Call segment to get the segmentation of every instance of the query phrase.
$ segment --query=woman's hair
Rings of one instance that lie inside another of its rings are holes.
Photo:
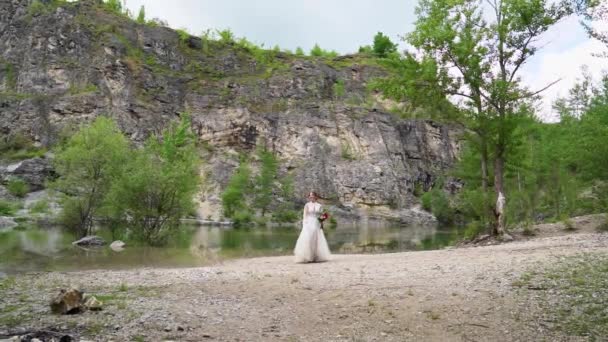
[[[316,199],[320,199],[322,198],[318,195],[319,194],[313,191],[311,191],[309,192],[307,197],[310,197],[308,196],[313,195]]]

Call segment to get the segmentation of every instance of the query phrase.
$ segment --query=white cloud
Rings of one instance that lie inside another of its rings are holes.
[[[541,106],[541,119],[548,121],[554,121],[558,119],[552,108],[552,104],[558,97],[567,95],[569,90],[577,81],[581,76],[581,67],[587,66],[591,75],[597,78],[604,70],[608,70],[608,59],[594,56],[594,54],[599,52],[604,51],[605,47],[600,42],[590,39],[586,39],[576,44],[557,50],[546,51],[538,56],[534,64],[524,70],[523,77],[524,82],[533,90],[539,90],[557,80],[561,80],[541,94],[543,98]]]

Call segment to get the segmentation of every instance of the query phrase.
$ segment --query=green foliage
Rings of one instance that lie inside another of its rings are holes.
[[[330,51],[322,49],[318,44],[315,44],[311,50],[310,52],[310,56],[317,57],[322,57],[333,58],[338,56],[338,53],[335,51]]]
[[[17,88],[17,76],[18,76],[14,66],[10,63],[0,63],[1,70],[2,69],[4,69],[4,74],[6,90],[15,91]]]
[[[360,46],[358,52],[363,54],[367,54],[369,55],[373,54],[373,50],[371,46],[370,45]]]
[[[18,209],[18,205],[15,203],[8,201],[4,200],[0,200],[0,216],[13,216],[16,212]]]
[[[135,236],[146,242],[153,244],[163,244],[166,240],[168,233],[178,227],[180,218],[186,216],[192,209],[193,204],[192,199],[197,190],[200,181],[199,170],[199,160],[195,144],[195,139],[190,127],[190,119],[188,115],[183,115],[179,124],[173,124],[163,132],[161,136],[152,136],[147,140],[143,149],[133,151],[132,155],[123,167],[123,171],[112,185],[104,202],[104,212],[114,220],[127,222],[133,226]]]
[[[444,89],[448,84],[447,73],[441,69],[432,58],[424,58],[419,60],[412,55],[407,53],[403,56],[397,56],[381,61],[381,65],[390,71],[390,76],[376,79],[371,82],[368,87],[374,90],[380,90],[385,98],[393,100],[403,105],[402,111],[410,113],[417,112],[422,112],[423,118],[452,122],[462,120],[462,113],[447,99]]]
[[[539,37],[570,12],[567,3],[561,2],[508,0],[501,1],[497,10],[489,10],[480,2],[473,0],[456,1],[448,0],[420,0],[416,12],[415,30],[405,38],[419,53],[404,65],[411,70],[419,69],[427,72],[417,74],[409,81],[401,85],[389,82],[387,88],[394,96],[408,93],[416,97],[418,92],[433,94],[432,101],[437,101],[448,96],[458,96],[464,100],[457,103],[460,112],[464,114],[463,121],[472,133],[468,137],[480,152],[479,175],[482,191],[488,193],[488,165],[493,165],[495,196],[493,202],[498,204],[498,197],[504,199],[510,193],[504,177],[510,172],[506,168],[519,150],[526,131],[519,129],[528,122],[534,96],[521,82],[521,68],[539,49]],[[502,234],[506,228],[506,220],[511,207],[507,207],[498,214],[493,233]]]
[[[450,204],[449,200],[445,192],[441,190],[441,186],[438,185],[430,191],[425,193],[421,196],[422,207],[426,210],[432,212],[439,222],[444,223],[451,223],[454,218],[454,211]]]
[[[432,193],[430,192],[426,192],[420,197],[422,206],[423,209],[427,211],[432,211]]]
[[[264,149],[258,149],[257,154],[261,164],[259,175],[255,178],[254,194],[255,192],[254,207],[260,210],[262,215],[264,217],[274,197],[275,181],[277,180],[278,162],[274,154]]]
[[[176,31],[179,37],[179,40],[181,44],[183,44],[187,43],[188,40],[191,35],[190,34],[186,29],[177,29]]]
[[[120,0],[105,0],[104,3],[104,8],[116,14],[122,15],[122,5]]]
[[[230,179],[222,195],[222,203],[225,217],[234,218],[237,212],[243,212],[247,207],[246,198],[251,192],[250,176],[251,172],[248,163],[248,159],[242,158],[238,167]]]
[[[300,212],[295,210],[293,203],[288,200],[293,196],[294,189],[293,186],[293,178],[291,175],[287,175],[279,179],[280,187],[279,191],[279,196],[280,200],[272,214],[273,220],[280,223],[290,223],[298,221],[300,218]]]
[[[471,240],[478,236],[486,231],[486,229],[483,223],[475,220],[467,224],[466,228],[463,234],[463,237],[467,240]]]
[[[138,14],[137,19],[136,18],[137,23],[141,24],[145,24],[146,22],[145,15],[145,7],[142,5],[139,10]]]
[[[82,128],[63,145],[59,147],[54,160],[55,169],[60,176],[52,185],[57,190],[68,195],[63,204],[62,222],[79,236],[86,236],[90,231],[93,224],[93,218],[101,206],[102,202],[110,187],[117,177],[122,174],[123,167],[128,159],[128,142],[111,118],[99,117],[91,125]]]
[[[229,29],[225,29],[223,30],[218,30],[216,31],[219,36],[219,42],[226,45],[230,45],[235,43],[235,37],[233,32]]]
[[[14,196],[22,198],[23,197],[29,192],[29,186],[26,182],[19,178],[11,178],[8,182],[6,187],[9,192],[10,193]]]
[[[304,56],[305,54],[304,50],[300,47],[297,47],[295,51],[295,55],[298,56]]]
[[[41,199],[33,204],[29,209],[30,213],[35,214],[44,214],[49,212],[50,208],[48,199]]]
[[[388,36],[384,36],[382,32],[378,32],[374,37],[373,45],[372,49],[374,54],[379,57],[384,58],[388,57],[391,54],[395,53],[397,50],[397,45],[392,42]]]
[[[33,0],[28,7],[28,15],[33,16],[37,16],[42,14],[46,12],[46,6],[39,0]]]
[[[337,99],[342,98],[345,94],[345,86],[344,81],[340,79],[333,84],[332,91],[333,89],[334,98]]]

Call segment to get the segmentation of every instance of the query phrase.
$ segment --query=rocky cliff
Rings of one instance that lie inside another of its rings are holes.
[[[358,55],[330,59],[296,56],[290,54],[249,49],[241,44],[206,40],[181,34],[168,28],[143,25],[105,10],[94,0],[66,3],[55,1],[41,1],[33,5],[25,0],[0,0],[0,134],[25,133],[42,145],[52,145],[63,128],[89,121],[100,115],[111,116],[134,142],[140,142],[186,112],[191,114],[194,129],[201,142],[204,164],[205,185],[199,197],[201,217],[219,217],[219,195],[238,163],[239,154],[251,152],[261,144],[274,152],[281,162],[281,174],[290,173],[294,176],[294,200],[302,198],[312,188],[346,211],[360,214],[402,216],[419,202],[414,193],[416,189],[428,189],[437,176],[452,165],[458,153],[458,129],[423,120],[403,120],[394,115],[366,85],[372,79],[387,73],[372,60]]]

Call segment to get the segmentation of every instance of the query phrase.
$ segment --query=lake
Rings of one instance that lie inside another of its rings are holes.
[[[83,249],[70,244],[76,239],[71,235],[57,228],[49,229],[31,228],[23,231],[15,230],[0,232],[0,273],[9,274],[36,271],[62,271],[92,269],[121,269],[139,267],[186,267],[210,265],[229,259],[261,256],[290,255],[300,230],[294,227],[236,229],[228,227],[184,225],[170,240],[166,247],[157,247],[128,245],[120,252],[114,251],[108,247]],[[445,247],[458,238],[458,231],[454,229],[443,229],[432,226],[404,226],[398,227],[381,224],[352,224],[324,230],[333,253],[377,253],[435,249]],[[100,230],[99,234],[111,242],[110,236]]]

